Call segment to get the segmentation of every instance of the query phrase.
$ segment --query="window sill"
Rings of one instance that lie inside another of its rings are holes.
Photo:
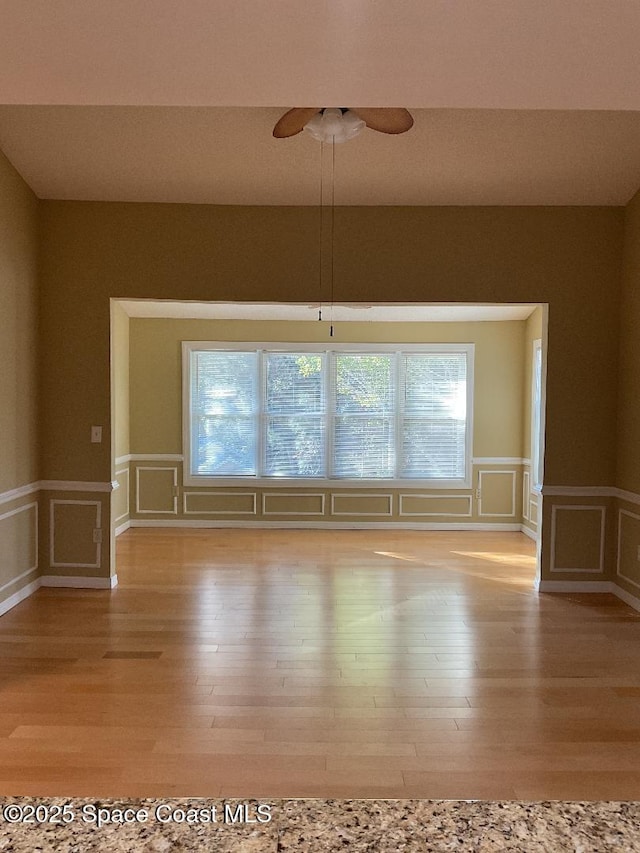
[[[197,477],[185,475],[183,482],[184,487],[193,488],[239,488],[246,487],[303,489],[314,488],[327,489],[426,489],[431,491],[438,490],[471,490],[471,480],[433,480],[411,479],[364,479],[360,480],[331,478],[283,478],[229,477],[220,478],[206,477]]]

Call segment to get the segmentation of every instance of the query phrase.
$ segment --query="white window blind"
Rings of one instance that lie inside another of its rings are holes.
[[[335,410],[333,425],[333,475],[338,478],[392,478],[395,473],[395,423],[393,356],[381,354],[355,354],[335,353],[333,361],[334,373],[332,385]]]
[[[191,353],[191,386],[192,468],[197,475],[220,476],[253,476],[257,474],[256,454],[258,400],[258,354],[254,352],[216,352],[196,351]]]
[[[189,398],[185,412],[185,428],[190,440],[188,477],[217,479],[232,478],[331,479],[361,481],[416,480],[457,484],[468,478],[470,439],[468,374],[471,348],[445,349],[418,347],[413,352],[381,347],[379,351],[304,350],[259,348],[240,351],[229,345],[216,349],[199,349],[195,343],[186,345],[188,373],[184,375]]]
[[[323,358],[322,354],[284,353],[266,353],[266,401],[263,433],[265,442],[264,469],[265,476],[282,477],[323,477],[325,468],[325,401],[323,377]]]
[[[403,357],[404,374],[403,389],[404,393],[401,476],[406,478],[455,479],[464,477],[466,437],[466,357],[459,353],[446,354],[427,354],[407,355]]]

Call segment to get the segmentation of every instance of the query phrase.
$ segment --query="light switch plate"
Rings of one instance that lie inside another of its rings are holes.
[[[102,426],[91,426],[91,443],[102,443]]]

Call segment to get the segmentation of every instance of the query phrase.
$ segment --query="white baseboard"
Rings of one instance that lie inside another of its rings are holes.
[[[520,528],[520,531],[532,540],[537,541],[537,533],[523,524]]]
[[[635,610],[640,611],[640,599],[624,590],[614,582],[604,581],[567,581],[541,580],[538,585],[538,592],[579,593],[611,593]]]
[[[549,580],[540,580],[538,584],[538,592],[580,593],[582,592],[589,593],[615,593],[614,584],[608,581],[571,581]]]
[[[111,589],[118,585],[117,575],[113,575],[108,577],[68,576],[46,575],[40,578],[40,584],[44,587],[69,588],[104,589]]]
[[[521,532],[521,523],[469,523],[403,522],[293,521],[243,521],[176,519],[131,519],[128,525],[132,528],[211,528],[220,529],[224,528],[293,529],[359,529],[394,530],[469,531],[488,531]]]
[[[40,586],[40,579],[37,578],[0,603],[0,616],[4,614],[35,592]]]
[[[130,520],[128,520],[115,527],[115,531],[114,532],[116,538],[130,528],[131,524]]]
[[[612,592],[624,602],[635,610],[640,611],[640,598],[633,595],[613,582],[612,587]]]

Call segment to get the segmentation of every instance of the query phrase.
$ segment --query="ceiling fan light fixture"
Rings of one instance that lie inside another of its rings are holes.
[[[317,113],[303,128],[316,140],[326,143],[342,143],[355,137],[363,130],[366,125],[355,113],[349,110],[343,113],[340,108],[327,108]]]

